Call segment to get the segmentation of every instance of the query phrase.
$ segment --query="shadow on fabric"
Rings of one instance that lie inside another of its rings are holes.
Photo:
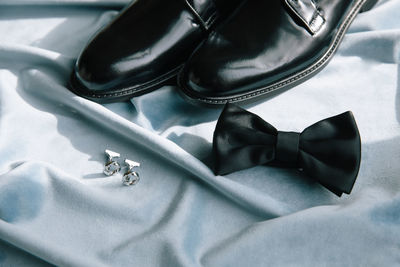
[[[395,103],[396,103],[396,110],[397,120],[399,123],[400,125],[400,65],[397,65],[397,91]],[[399,62],[400,60],[400,54],[399,56]]]
[[[17,262],[22,265],[24,264],[22,263],[29,264],[29,266],[46,267],[50,267],[55,266],[23,250],[17,248],[4,241],[0,240],[0,266],[11,266],[10,263],[14,262],[15,263]],[[7,254],[3,253],[3,251],[7,251]]]

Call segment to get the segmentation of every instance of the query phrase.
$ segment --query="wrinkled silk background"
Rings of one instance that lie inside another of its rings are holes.
[[[296,171],[260,166],[221,177],[215,177],[210,169],[213,130],[221,110],[194,106],[185,102],[174,87],[166,87],[127,102],[102,105],[77,97],[66,89],[67,80],[80,51],[94,33],[113,18],[128,1],[85,0],[0,0],[0,266],[305,266],[400,266],[400,0],[382,0],[369,12],[358,15],[347,34],[338,52],[326,68],[310,80],[292,89],[270,96],[259,102],[241,106],[259,115],[280,130],[299,131],[319,120],[350,110],[354,113],[362,138],[362,161],[359,176],[351,195],[340,198]],[[142,162],[141,181],[135,188],[121,186],[121,174],[106,178],[102,173],[105,158],[103,152],[106,148],[120,152],[122,157]]]

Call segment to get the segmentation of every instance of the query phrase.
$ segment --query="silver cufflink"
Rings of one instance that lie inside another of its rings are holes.
[[[107,162],[105,163],[105,167],[103,173],[108,176],[112,176],[113,175],[121,170],[121,166],[120,165],[115,159],[120,157],[120,154],[109,150],[105,150],[105,153],[107,157]]]
[[[122,180],[123,184],[127,186],[131,186],[136,184],[138,183],[140,179],[139,174],[135,171],[132,170],[136,167],[140,167],[140,163],[130,160],[126,159],[124,161],[127,166],[127,170],[124,174]]]

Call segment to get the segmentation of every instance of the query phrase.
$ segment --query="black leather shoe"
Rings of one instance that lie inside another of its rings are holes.
[[[222,25],[216,29],[191,57],[179,75],[179,84],[185,96],[193,101],[208,104],[222,104],[228,102],[238,102],[259,97],[278,89],[289,88],[309,78],[324,66],[333,55],[350,24],[359,12],[372,7],[378,0],[281,0],[265,1],[247,0],[242,7]]]
[[[131,4],[112,22],[98,33],[90,42],[79,57],[70,81],[70,89],[79,95],[100,102],[109,102],[127,99],[150,91],[159,87],[166,81],[175,76],[196,47],[208,36],[210,29],[235,9],[241,0],[136,0]]]

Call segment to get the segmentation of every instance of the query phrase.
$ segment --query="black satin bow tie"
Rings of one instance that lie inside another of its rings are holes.
[[[350,111],[318,122],[307,128],[301,133],[277,131],[274,127],[257,116],[232,104],[227,104],[224,109],[219,119],[214,133],[213,148],[215,159],[215,171],[217,175],[229,173],[262,164],[267,164],[285,167],[292,167],[301,169],[308,175],[340,197],[344,193],[350,194],[358,173],[361,156],[361,145],[359,133],[354,117]]]

